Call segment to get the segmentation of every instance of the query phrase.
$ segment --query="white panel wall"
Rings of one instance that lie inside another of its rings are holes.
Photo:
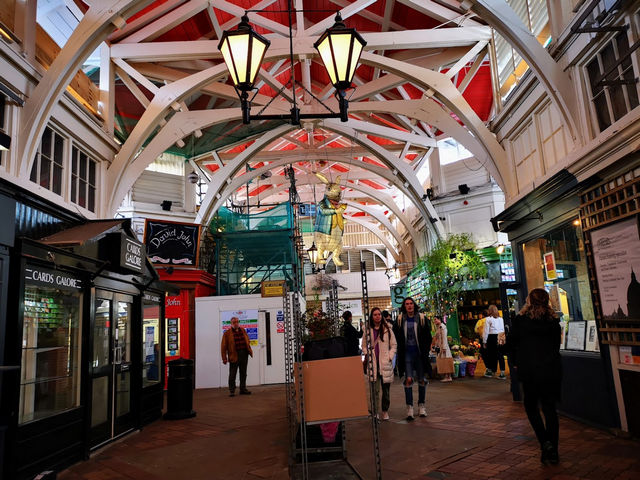
[[[438,194],[457,191],[459,185],[465,184],[469,187],[483,185],[490,181],[490,176],[487,171],[479,161],[474,157],[472,157],[442,166],[445,184],[443,188],[447,189]]]
[[[162,173],[145,170],[135,183],[132,189],[132,201],[150,204],[161,204],[164,199],[173,202],[172,208],[183,208],[184,204],[184,178],[181,176]]]

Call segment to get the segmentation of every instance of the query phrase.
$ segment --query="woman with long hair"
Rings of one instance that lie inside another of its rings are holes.
[[[447,328],[443,321],[442,317],[436,314],[433,318],[436,327],[436,331],[434,341],[434,347],[437,354],[437,358],[452,358],[452,356],[448,342],[447,335]],[[451,382],[452,380],[451,373],[445,375],[441,382]]]
[[[559,464],[558,444],[559,434],[559,425],[555,402],[559,399],[562,375],[560,353],[561,330],[558,317],[549,304],[549,294],[543,289],[533,289],[529,295],[527,303],[513,321],[508,344],[512,365],[516,370],[523,387],[525,411],[541,447],[541,463]],[[544,423],[538,410],[541,406],[545,419]]]
[[[497,373],[498,362],[500,367],[500,372],[499,379],[506,380],[504,355],[502,345],[499,341],[500,336],[504,339],[505,334],[504,321],[495,305],[490,305],[488,309],[488,316],[485,323],[483,333],[483,345],[485,353],[483,356],[486,368],[484,377],[492,377],[494,373]]]
[[[380,389],[382,389],[381,412],[380,416],[381,420],[389,420],[389,416],[388,412],[390,404],[390,386],[394,379],[394,375],[392,361],[396,353],[397,347],[396,339],[391,327],[382,317],[382,311],[375,306],[370,312],[367,328],[369,328],[370,337],[372,344],[371,353],[367,347],[367,340],[365,335],[362,340],[362,348],[363,354],[372,354],[373,372],[367,363],[367,371],[370,381],[376,381],[375,396],[375,404],[378,405],[380,394]]]
[[[427,413],[425,403],[427,382],[425,373],[430,372],[429,352],[431,348],[432,338],[430,325],[423,314],[419,313],[419,307],[411,297],[405,297],[396,324],[393,329],[398,343],[398,358],[397,362],[398,372],[401,377],[406,373],[404,382],[406,406],[406,420],[413,420],[414,416],[412,387],[415,379],[418,383],[418,412],[421,417],[426,417]]]

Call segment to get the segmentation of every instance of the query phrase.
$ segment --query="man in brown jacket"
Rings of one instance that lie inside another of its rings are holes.
[[[231,317],[231,328],[226,331],[223,335],[221,345],[221,352],[223,364],[230,363],[229,380],[229,384],[230,396],[234,396],[236,387],[235,383],[238,367],[240,371],[240,395],[248,395],[252,393],[246,387],[246,383],[248,356],[253,356],[249,338],[244,328],[240,328],[238,317]]]

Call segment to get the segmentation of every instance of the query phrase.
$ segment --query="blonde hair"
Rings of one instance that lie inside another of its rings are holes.
[[[496,306],[492,304],[492,305],[489,306],[488,311],[488,316],[490,316],[494,318],[499,318],[499,312]]]

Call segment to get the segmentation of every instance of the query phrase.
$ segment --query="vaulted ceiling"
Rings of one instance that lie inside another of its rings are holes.
[[[106,93],[103,115],[123,146],[109,169],[107,211],[112,215],[141,172],[164,151],[184,156],[210,185],[197,220],[205,223],[229,198],[252,205],[275,203],[285,200],[289,183],[284,177],[284,166],[293,165],[303,202],[323,195],[312,172],[322,172],[333,180],[339,175],[350,205],[347,214],[380,226],[380,215],[402,222],[409,233],[416,234],[410,222],[395,205],[399,196],[414,204],[423,217],[435,219],[425,225],[441,233],[442,228],[418,178],[438,140],[452,137],[480,159],[504,190],[509,188],[504,151],[484,125],[492,116],[494,101],[488,47],[493,35],[487,23],[455,0],[260,0],[159,0],[152,2],[106,0],[101,8],[76,2],[76,8],[86,15],[99,8],[84,35],[104,36],[110,48],[92,77]],[[235,28],[246,10],[253,28],[272,41],[259,74],[258,89],[252,103],[252,114],[288,114],[294,97],[303,114],[338,112],[334,90],[313,44],[325,29],[333,25],[336,11],[340,11],[347,26],[355,28],[368,41],[354,80],[356,89],[350,93],[349,121],[310,119],[295,127],[286,121],[254,121],[249,125],[242,125],[239,101],[217,47],[222,31]],[[290,61],[289,34],[293,39],[293,66]],[[91,48],[88,39],[83,45],[85,59]],[[73,69],[74,56],[67,52],[69,69]],[[104,31],[105,21],[120,27]],[[259,176],[261,180],[246,184],[249,179]],[[83,38],[77,27],[72,35]],[[484,5],[496,0],[476,0]],[[289,3],[294,5],[290,18]]]

